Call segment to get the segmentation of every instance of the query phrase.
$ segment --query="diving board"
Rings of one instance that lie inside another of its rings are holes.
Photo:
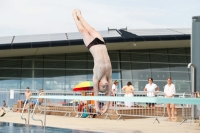
[[[39,99],[37,98],[52,99],[59,99],[77,100],[75,99],[84,100],[89,100],[106,101],[124,101],[141,102],[158,103],[166,103],[183,104],[189,104],[200,105],[200,98],[172,98],[156,97],[120,97],[104,96],[68,96],[59,95],[55,96],[32,96],[29,98],[34,98]]]

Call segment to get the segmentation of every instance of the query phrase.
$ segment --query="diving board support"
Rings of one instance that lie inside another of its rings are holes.
[[[159,124],[160,123],[157,117],[156,117],[153,123],[154,124],[156,120]]]
[[[118,121],[121,117],[125,122],[125,120],[122,115],[119,115],[118,119],[117,119]]]
[[[185,122],[189,123],[191,126],[191,122],[187,120],[189,119],[184,119],[180,124],[180,125]]]

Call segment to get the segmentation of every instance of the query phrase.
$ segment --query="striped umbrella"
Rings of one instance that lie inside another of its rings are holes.
[[[94,89],[93,88],[93,82],[91,81],[86,81],[82,82],[76,85],[73,89],[73,91],[86,91]]]

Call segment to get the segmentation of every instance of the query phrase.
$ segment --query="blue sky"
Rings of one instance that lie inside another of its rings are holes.
[[[57,33],[78,32],[74,23],[71,13],[73,9],[78,8],[81,10],[84,17],[96,30],[107,30],[108,27],[113,28],[125,28],[126,26],[130,29],[139,29],[172,28],[190,28],[192,23],[192,16],[200,16],[200,8],[198,7],[200,4],[200,0],[190,0],[185,1],[181,0],[97,0],[31,0],[0,0],[0,36],[24,35],[31,34],[40,34]]]

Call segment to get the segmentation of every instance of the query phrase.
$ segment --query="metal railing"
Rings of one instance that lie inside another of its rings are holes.
[[[182,104],[182,116],[183,120],[180,124],[180,125],[184,123],[185,122],[189,123],[191,126],[191,120],[193,122],[195,120],[194,113],[194,109],[195,105],[187,104]],[[196,98],[196,92],[192,92],[188,93],[190,92],[186,92],[181,96],[179,97],[182,98]]]
[[[115,108],[118,116],[119,116],[117,120],[124,117],[125,116],[142,117],[148,117],[155,118],[154,122],[153,122],[154,124],[156,120],[159,124],[159,122],[158,118],[160,117],[164,117],[165,113],[165,104],[149,103],[145,103],[139,102],[141,103],[131,102],[118,102],[117,100]],[[148,95],[146,94],[151,94],[154,98],[154,96],[159,97],[163,97],[163,92],[158,91],[152,92],[147,92],[141,91],[139,92],[130,92],[118,93],[117,96],[134,97],[145,97]]]
[[[50,100],[49,104],[47,99],[47,104],[45,104],[45,100],[44,102],[39,104],[39,99],[36,99],[37,101],[33,109],[28,110],[28,111],[32,111],[32,119],[37,120],[39,119],[34,119],[34,114],[38,113],[39,114],[40,114],[45,111],[50,113],[54,112],[65,113],[62,115],[72,117],[71,114],[80,117],[84,114],[82,113],[86,113],[90,116],[95,115],[97,115],[94,105],[94,102],[88,101],[86,102],[89,109],[85,112],[83,110],[79,112],[78,108],[80,101],[79,99],[58,100],[54,99],[55,100]],[[154,123],[159,120],[158,119],[159,117],[163,117],[165,113],[165,104],[155,104],[155,109],[151,108],[147,108],[147,104],[145,103],[133,103],[135,104],[129,107],[125,107],[125,102],[120,102],[116,101],[115,103],[114,101],[114,106],[110,106],[110,107],[104,119],[108,118],[112,115],[118,115],[118,120],[123,117],[123,120],[126,116],[141,117],[148,117],[155,118]],[[24,119],[23,113],[24,115],[25,104],[21,107],[17,108],[12,105],[16,104],[19,99],[24,99],[25,95],[24,94],[25,90],[14,90],[14,98],[10,100],[10,90],[1,90],[0,93],[0,98],[2,101],[6,101],[8,107],[12,108],[13,109],[18,109],[22,110],[21,117],[22,120],[25,120],[25,123],[29,123],[25,117]],[[78,92],[59,90],[44,90],[46,91],[42,94],[49,96],[47,95],[53,96],[51,95],[73,96],[71,95],[78,96],[83,95],[83,93],[88,93],[85,95],[93,95],[93,91],[83,92]],[[191,110],[192,106],[188,105],[182,105],[182,115],[184,119],[181,124],[184,122],[189,122],[189,119],[191,119]],[[143,91],[135,91],[133,96],[136,97],[145,97],[146,93]],[[175,97],[181,97],[185,98],[187,97],[191,97],[191,93],[177,93],[176,92]],[[34,96],[35,95],[39,95],[39,92],[36,90],[31,90]],[[162,92],[158,92],[157,97],[163,97],[164,94]],[[105,105],[105,101],[100,101],[100,105],[103,109],[103,105]],[[116,96],[123,96],[126,94],[124,93],[117,93]],[[103,96],[106,94],[102,93],[99,93],[99,96]],[[43,124],[45,124],[40,120],[39,120]],[[30,103],[29,101],[29,105],[30,107]]]

